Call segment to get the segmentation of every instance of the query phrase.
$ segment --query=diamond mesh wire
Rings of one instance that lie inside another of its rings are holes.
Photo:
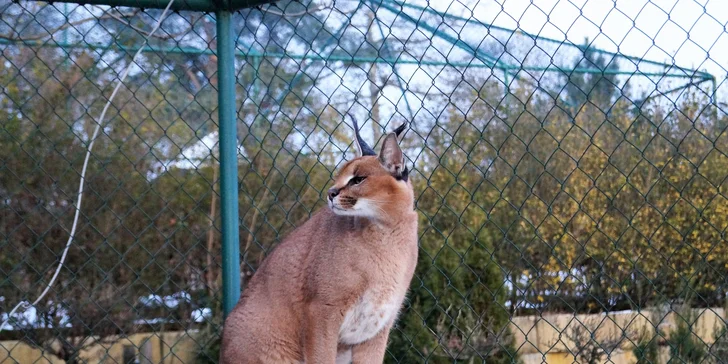
[[[725,74],[725,63],[716,55],[727,35],[719,7],[691,0],[642,2],[636,7],[614,5],[601,13],[588,12],[592,2],[524,1],[520,12],[494,2],[431,4],[422,1],[368,0],[360,1],[286,2],[235,12],[241,289],[266,255],[289,232],[324,205],[322,197],[336,168],[354,155],[351,127],[343,121],[348,112],[365,121],[363,135],[374,144],[395,125],[409,121],[403,144],[412,172],[420,218],[420,259],[407,301],[390,339],[386,362],[652,362],[727,362],[725,328],[728,263],[728,119],[721,96],[722,81],[702,68]],[[58,281],[44,303],[14,316],[0,334],[0,362],[216,362],[222,313],[216,35],[214,14],[181,10],[168,18],[144,50],[112,106],[91,160],[77,237]],[[16,303],[31,301],[52,274],[70,227],[79,174],[89,135],[119,73],[125,68],[162,10],[0,0],[0,320]],[[629,21],[621,39],[604,31],[585,41],[528,33],[530,20],[543,18],[543,34],[562,34],[581,27],[606,27],[614,16]],[[660,38],[675,31],[713,35],[716,40],[674,39],[675,49],[705,52],[697,66],[680,64]],[[567,30],[557,28],[556,12],[581,11]],[[646,49],[629,48],[631,36],[651,40]],[[644,15],[656,17],[650,30],[636,26]],[[697,14],[693,25],[679,19],[691,11]],[[699,33],[700,29],[718,26],[717,33]],[[515,23],[514,29],[493,24]]]

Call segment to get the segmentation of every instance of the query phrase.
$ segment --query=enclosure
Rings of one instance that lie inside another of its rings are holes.
[[[122,362],[127,363],[217,363],[221,324],[260,263],[284,236],[325,205],[325,193],[337,168],[356,156],[350,114],[362,122],[364,136],[373,143],[402,122],[408,123],[402,143],[416,193],[420,252],[415,278],[389,343],[385,362],[594,363],[728,362],[728,337],[725,330],[728,265],[728,128],[724,80],[728,65],[728,4],[714,0],[559,1],[555,0],[454,1],[394,0],[287,1],[245,0],[94,0],[77,3],[0,0],[0,363]]]

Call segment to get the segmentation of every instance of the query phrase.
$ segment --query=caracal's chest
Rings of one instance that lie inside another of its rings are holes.
[[[373,289],[368,289],[359,299],[345,314],[344,321],[339,332],[339,342],[350,345],[357,344],[368,340],[372,338],[396,318],[404,297],[404,293],[401,293],[394,289],[381,290]]]
[[[379,255],[388,257],[388,261],[381,263],[392,269],[388,270],[387,279],[368,288],[349,309],[345,314],[344,321],[339,330],[339,342],[344,344],[353,345],[364,342],[372,338],[396,319],[404,299],[416,265],[417,255],[416,224],[414,230],[414,240],[409,244],[402,244],[395,253]]]

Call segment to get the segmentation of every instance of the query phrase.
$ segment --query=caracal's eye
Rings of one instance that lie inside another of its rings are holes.
[[[349,185],[353,186],[361,184],[366,178],[366,176],[355,176],[349,180]]]

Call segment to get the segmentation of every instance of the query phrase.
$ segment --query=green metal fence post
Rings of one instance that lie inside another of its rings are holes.
[[[231,22],[232,13],[228,11],[216,11],[217,22],[218,94],[220,169],[221,212],[222,226],[222,256],[223,312],[225,316],[233,309],[240,296],[240,269],[238,201],[237,154],[237,141],[235,95],[235,46]]]

